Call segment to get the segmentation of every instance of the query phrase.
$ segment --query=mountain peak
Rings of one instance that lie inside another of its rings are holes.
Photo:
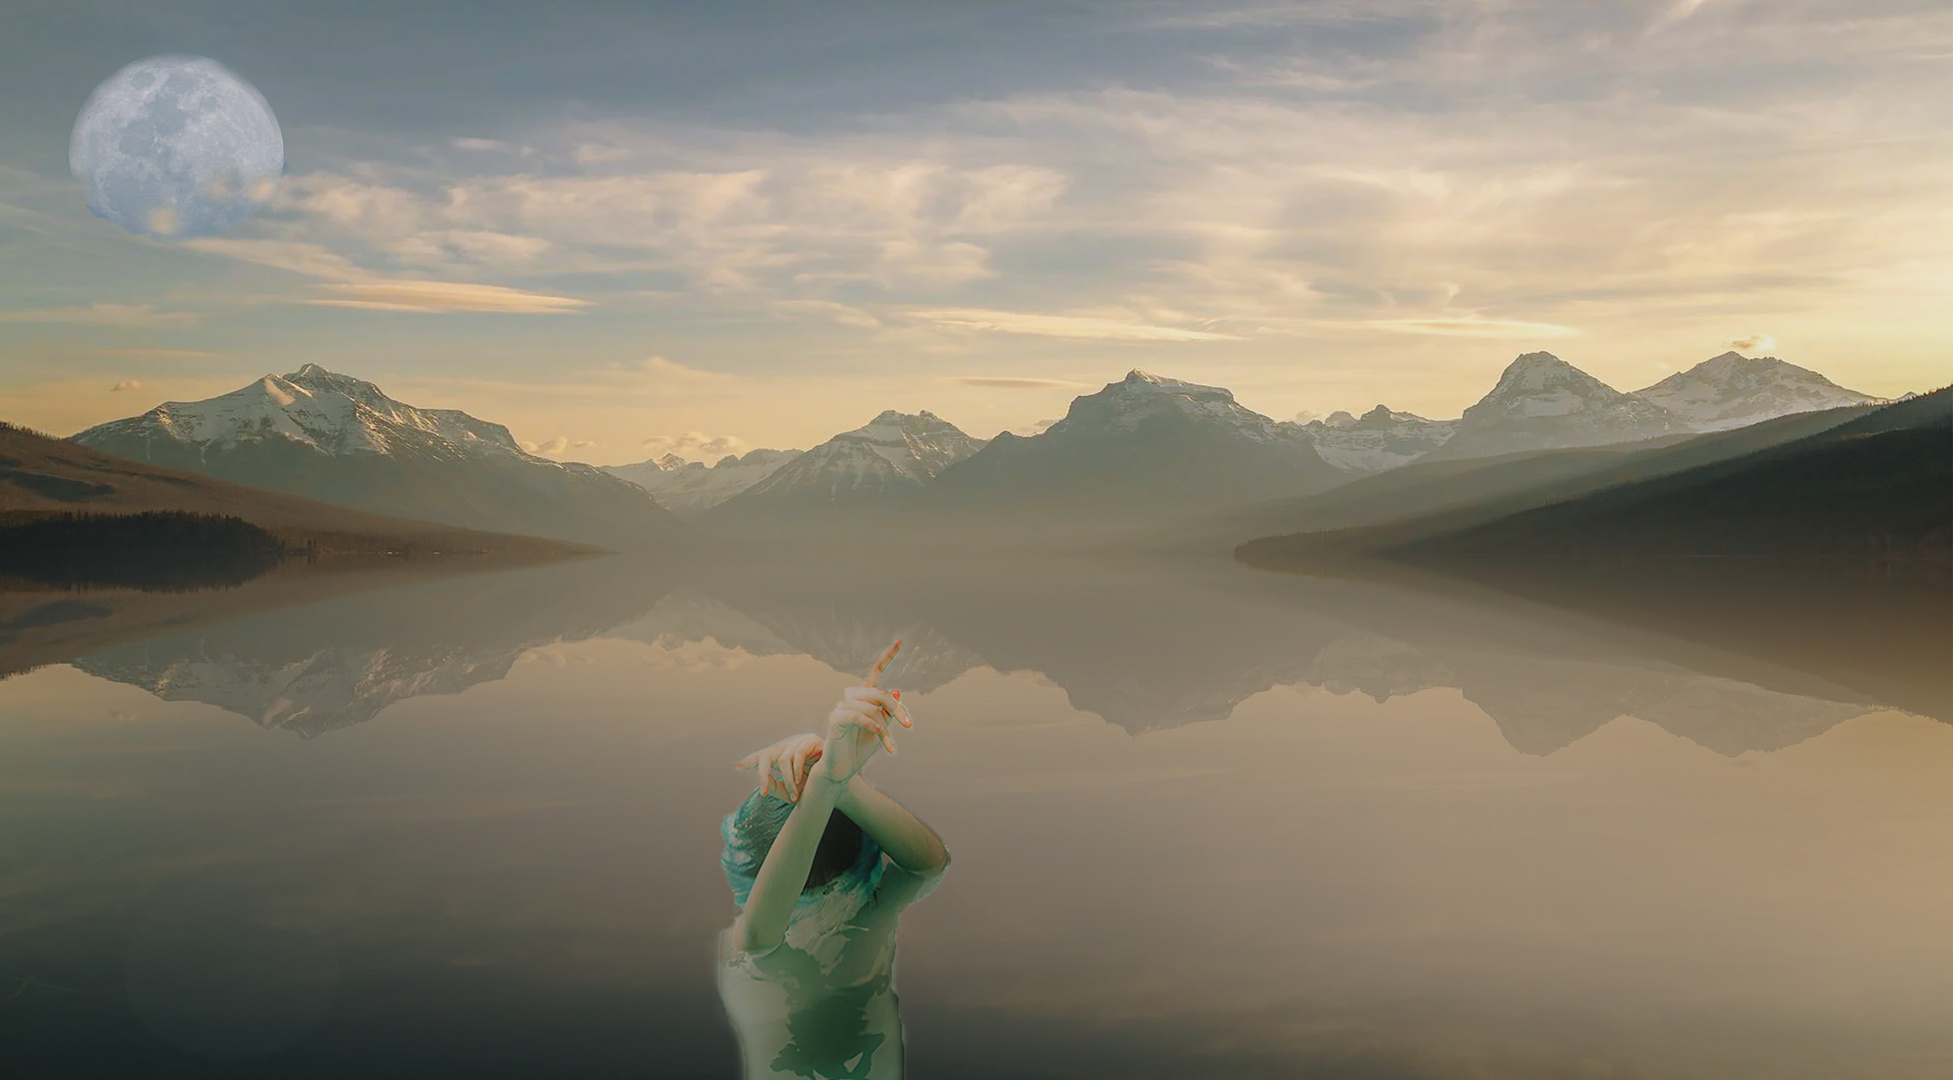
[[[1478,405],[1504,401],[1550,392],[1570,393],[1576,396],[1608,398],[1621,395],[1618,391],[1550,352],[1539,351],[1519,355],[1505,368],[1493,390]]]
[[[1472,457],[1526,450],[1592,445],[1663,435],[1678,429],[1675,419],[1656,403],[1619,391],[1549,352],[1522,353],[1505,368],[1493,390],[1465,411],[1453,435],[1437,453],[1446,458]]]
[[[841,433],[787,460],[740,492],[727,498],[715,512],[732,516],[776,510],[828,509],[847,502],[909,493],[923,486],[949,465],[972,454],[985,444],[927,410],[912,414],[889,408],[861,427]]]
[[[523,451],[504,426],[452,409],[423,409],[392,399],[371,383],[308,363],[286,376],[268,375],[238,390],[201,401],[167,403],[140,416],[96,426],[73,436],[79,444],[160,464],[186,468],[247,485],[315,497],[365,510],[465,527],[564,538],[608,546],[635,545],[668,535],[675,523],[640,491],[582,464],[549,461]]]
[[[1659,405],[1685,420],[1694,431],[1724,430],[1792,413],[1873,403],[1877,399],[1839,386],[1819,373],[1773,357],[1750,358],[1730,350],[1635,392],[1636,396]]]

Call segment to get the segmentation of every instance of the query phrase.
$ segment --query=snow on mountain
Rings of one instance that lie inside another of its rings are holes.
[[[1749,358],[1731,350],[1670,376],[1634,394],[1664,408],[1697,431],[1716,431],[1741,427],[1783,415],[1855,405],[1880,403],[1880,399],[1838,386],[1819,373],[1772,357]]]
[[[910,494],[924,487],[947,467],[975,453],[985,444],[928,411],[911,415],[888,409],[860,428],[839,434],[790,460],[724,503],[715,511],[734,516],[761,512],[822,510],[860,501]]]
[[[105,452],[379,513],[481,529],[547,536],[614,547],[638,547],[675,538],[681,526],[640,488],[584,464],[553,461],[522,450],[506,428],[456,410],[421,409],[390,398],[372,383],[309,364],[285,376],[269,375],[239,390],[200,402],[167,402],[140,416],[107,423],[77,434],[73,441]]]
[[[1451,437],[1428,457],[1465,458],[1532,450],[1597,445],[1656,437],[1688,430],[1682,420],[1652,401],[1617,390],[1550,353],[1537,352],[1520,355],[1504,371],[1495,387],[1462,415]]]
[[[659,503],[683,519],[692,518],[724,502],[762,480],[801,454],[799,450],[755,449],[744,455],[728,455],[710,466],[668,454],[661,458],[630,465],[600,467],[606,472],[636,484],[652,494]]]
[[[1228,389],[1173,379],[1134,369],[1121,381],[1109,384],[1097,393],[1075,398],[1066,416],[1039,436],[1051,438],[1082,437],[1098,438],[1130,434],[1165,418],[1229,431],[1249,441],[1273,445],[1292,443],[1297,439],[1300,426],[1290,422],[1279,422],[1241,406]]]
[[[977,453],[945,471],[932,487],[932,501],[943,508],[960,503],[1083,498],[1099,504],[1121,500],[1137,511],[1173,513],[1181,502],[1303,494],[1333,485],[1343,474],[1322,460],[1309,430],[1297,423],[1275,420],[1241,406],[1229,390],[1132,370],[1124,379],[1074,399],[1065,417],[1040,434],[1026,438],[1003,432]]]
[[[1371,473],[1384,471],[1407,463],[1443,445],[1454,433],[1458,421],[1435,421],[1410,413],[1391,410],[1380,404],[1359,418],[1341,410],[1325,419],[1304,424],[1317,451],[1326,462],[1347,473]]]

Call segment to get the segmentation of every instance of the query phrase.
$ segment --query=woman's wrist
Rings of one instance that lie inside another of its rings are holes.
[[[843,796],[855,778],[836,778],[830,770],[828,760],[824,757],[813,763],[809,770],[807,782],[809,787],[819,785],[835,794],[837,798]]]

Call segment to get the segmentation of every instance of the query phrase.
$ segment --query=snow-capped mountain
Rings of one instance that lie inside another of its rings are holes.
[[[714,509],[713,514],[734,517],[760,513],[817,511],[912,494],[921,489],[946,468],[978,451],[985,444],[928,411],[910,415],[888,409],[860,428],[840,434],[804,452]]]
[[[1686,423],[1659,405],[1639,396],[1620,392],[1550,353],[1537,352],[1520,355],[1504,371],[1495,387],[1462,415],[1449,439],[1426,458],[1468,458],[1532,450],[1587,446],[1643,439],[1688,431]]]
[[[1319,454],[1310,431],[1297,423],[1275,420],[1241,406],[1228,390],[1135,371],[1095,393],[1074,398],[1066,417],[1038,435],[1024,438],[1004,432],[967,460],[945,470],[932,487],[932,500],[942,505],[1055,499],[1142,500],[1133,507],[1172,512],[1178,500],[1246,499],[1302,494],[1332,486],[1344,475]]]
[[[1838,386],[1819,373],[1772,357],[1749,358],[1731,350],[1634,393],[1639,397],[1659,405],[1697,431],[1715,431],[1741,427],[1783,415],[1855,405],[1880,403],[1880,399]]]
[[[1411,413],[1395,411],[1380,404],[1359,418],[1340,410],[1324,420],[1311,421],[1304,425],[1319,454],[1328,463],[1348,473],[1371,473],[1384,471],[1407,463],[1443,445],[1454,433],[1458,421],[1434,421]]]
[[[455,410],[420,409],[389,398],[374,384],[309,364],[285,376],[268,375],[244,388],[201,402],[168,402],[142,415],[93,427],[73,437],[77,443],[110,453],[379,513],[480,529],[545,536],[613,547],[643,547],[676,539],[683,527],[641,488],[584,464],[555,462],[523,451],[506,428]]]
[[[600,467],[603,471],[636,484],[651,493],[657,501],[682,519],[695,517],[749,488],[801,454],[799,450],[755,449],[744,455],[728,455],[709,466],[702,462],[689,461],[672,454],[630,465]]]

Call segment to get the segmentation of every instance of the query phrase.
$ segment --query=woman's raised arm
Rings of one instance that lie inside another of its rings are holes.
[[[761,864],[746,903],[732,930],[733,943],[744,952],[761,952],[776,946],[783,939],[832,812],[849,792],[851,782],[878,748],[893,749],[885,718],[899,714],[907,724],[906,711],[892,695],[878,689],[879,678],[902,644],[897,640],[878,660],[860,688],[851,688],[831,712],[821,755],[809,768],[797,800]]]

